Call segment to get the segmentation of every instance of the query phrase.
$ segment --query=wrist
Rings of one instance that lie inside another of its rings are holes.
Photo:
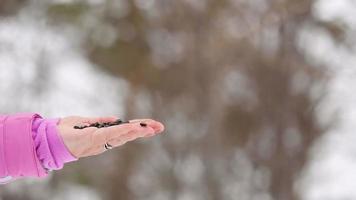
[[[59,130],[58,126],[60,122],[60,118],[55,118],[57,119],[48,119],[48,127],[47,132],[52,151],[58,161],[59,162],[66,163],[78,160],[69,150],[64,141],[59,131]]]

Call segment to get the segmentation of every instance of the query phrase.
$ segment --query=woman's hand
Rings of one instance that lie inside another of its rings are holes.
[[[113,122],[117,120],[117,117],[91,118],[73,116],[61,119],[58,125],[58,130],[66,146],[73,156],[77,158],[85,157],[100,154],[105,151],[104,144],[107,143],[115,147],[120,146],[130,141],[143,137],[150,137],[162,132],[164,130],[164,126],[159,122],[149,119],[144,119],[130,120],[130,123],[126,123],[120,125],[103,128],[90,127],[83,129],[74,129],[73,127],[77,125],[88,125],[97,122],[101,123],[108,122]],[[139,123],[147,123],[147,127],[142,127]]]

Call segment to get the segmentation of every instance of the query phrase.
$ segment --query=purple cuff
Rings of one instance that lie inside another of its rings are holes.
[[[57,170],[62,169],[64,164],[69,162],[78,160],[69,152],[57,130],[57,125],[60,119],[48,119],[36,118],[33,122],[32,129],[34,142],[37,156],[41,163],[44,168],[48,170]]]

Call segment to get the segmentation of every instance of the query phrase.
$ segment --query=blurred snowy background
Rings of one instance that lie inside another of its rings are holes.
[[[46,117],[116,115],[126,119],[148,117],[162,121],[166,126],[165,134],[152,139],[136,141],[102,155],[66,165],[62,171],[53,172],[46,180],[22,180],[0,187],[0,200],[52,200],[63,199],[108,200],[286,200],[356,200],[356,96],[353,87],[356,83],[356,17],[356,0],[282,0],[278,1],[258,0],[93,0],[0,0],[0,113],[37,112]]]

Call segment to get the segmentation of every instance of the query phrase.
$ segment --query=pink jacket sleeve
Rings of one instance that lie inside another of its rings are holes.
[[[43,177],[47,175],[46,170],[42,166],[36,154],[36,150],[32,136],[32,126],[33,120],[37,117],[41,117],[37,114],[29,113],[25,113],[23,114],[10,115],[8,116],[0,115],[0,177],[6,177],[16,179],[22,177]]]
[[[8,183],[10,181],[23,177],[45,177],[49,171],[62,169],[65,163],[78,160],[69,151],[65,145],[57,129],[57,125],[61,119],[43,119],[40,115],[33,113],[29,113],[27,114],[20,114],[4,116],[5,115],[0,115],[0,184]]]

